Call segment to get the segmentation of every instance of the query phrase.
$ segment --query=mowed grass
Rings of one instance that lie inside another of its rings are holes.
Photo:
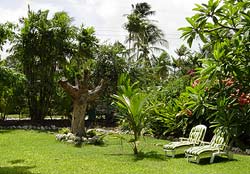
[[[156,144],[163,144],[167,142],[165,141],[146,137],[141,144],[144,153],[137,157],[133,155],[132,150],[129,145],[124,142],[121,146],[121,140],[111,135],[105,137],[106,144],[103,146],[85,145],[81,147],[76,147],[69,144],[56,141],[54,133],[34,131],[16,130],[0,130],[0,174],[86,174],[159,174],[232,174],[250,174],[250,156],[234,155],[234,160],[229,160],[226,158],[216,158],[215,163],[213,164],[209,164],[209,158],[202,159],[199,165],[187,162],[183,155],[177,155],[177,158],[165,158],[161,146],[156,146]]]

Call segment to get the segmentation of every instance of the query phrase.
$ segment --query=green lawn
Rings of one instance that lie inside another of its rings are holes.
[[[144,154],[139,157],[134,157],[130,148],[126,143],[122,146],[120,140],[112,136],[107,136],[105,139],[107,143],[103,146],[86,145],[79,148],[69,144],[59,142],[55,140],[55,135],[56,134],[36,131],[14,130],[0,130],[0,174],[85,174],[155,174],[159,173],[166,174],[250,174],[250,156],[234,155],[234,160],[230,161],[225,158],[216,158],[215,163],[210,165],[208,157],[202,160],[200,165],[187,162],[183,155],[177,155],[177,158],[169,158],[165,159],[161,146],[157,146],[154,144],[158,143],[162,144],[166,141],[149,138],[145,138],[145,143],[142,144]]]

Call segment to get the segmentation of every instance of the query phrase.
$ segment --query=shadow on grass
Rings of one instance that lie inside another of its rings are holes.
[[[133,160],[137,161],[142,160],[146,158],[149,159],[162,160],[166,160],[165,155],[163,154],[161,154],[155,151],[152,151],[148,152],[141,152],[137,155],[135,155],[135,159]]]
[[[205,158],[201,158],[200,161],[199,165],[211,165],[216,163],[225,163],[233,161],[237,161],[237,159],[228,159],[227,157],[223,157],[217,156],[216,158],[215,156],[214,162],[211,164],[210,163],[210,157]]]
[[[3,174],[36,174],[34,173],[30,171],[28,171],[36,166],[31,166],[33,167],[29,166],[12,166],[8,167],[0,167],[0,173]]]
[[[185,158],[185,154],[181,153],[179,154],[175,154],[174,158]],[[172,158],[172,156],[166,156],[166,158]]]
[[[12,129],[3,129],[5,130],[0,130],[0,134],[9,133],[13,131]]]
[[[149,152],[140,152],[140,153],[136,155],[132,154],[118,153],[106,154],[104,155],[117,156],[130,156],[135,159],[132,160],[136,161],[139,161],[145,159],[151,159],[164,161],[169,159],[165,158],[164,154],[157,153],[156,151],[151,151]]]
[[[26,160],[21,159],[17,159],[17,160],[8,161],[9,163],[14,164],[22,163]]]

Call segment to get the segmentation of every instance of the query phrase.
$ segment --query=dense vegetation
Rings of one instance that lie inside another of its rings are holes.
[[[141,134],[149,133],[159,137],[173,135],[185,135],[192,126],[201,123],[217,129],[223,129],[232,139],[231,143],[244,149],[249,148],[250,122],[250,85],[249,81],[250,73],[250,33],[250,2],[246,0],[209,0],[207,4],[197,4],[194,10],[197,14],[186,18],[189,23],[187,27],[179,28],[183,32],[182,36],[191,47],[194,39],[199,38],[204,44],[200,50],[192,52],[184,45],[176,50],[177,57],[170,56],[166,50],[167,42],[164,38],[163,31],[157,27],[156,22],[150,20],[149,16],[155,13],[147,3],[139,3],[132,6],[131,13],[126,16],[127,21],[123,27],[128,31],[127,45],[118,42],[111,44],[101,44],[96,36],[93,27],[79,26],[72,25],[71,17],[65,12],[58,12],[48,18],[49,10],[40,10],[36,12],[29,9],[27,17],[22,17],[19,24],[4,23],[0,25],[0,47],[2,48],[7,41],[11,43],[13,47],[9,50],[10,56],[0,62],[0,111],[2,120],[8,114],[28,114],[33,122],[39,123],[48,115],[65,115],[71,118],[72,102],[69,96],[58,86],[58,81],[64,77],[72,84],[76,85],[77,81],[86,69],[89,73],[88,87],[93,88],[104,78],[104,85],[100,99],[88,103],[87,111],[88,119],[92,121],[101,117],[108,124],[118,122],[125,128],[130,128],[134,133],[134,152],[138,153],[136,144]]]

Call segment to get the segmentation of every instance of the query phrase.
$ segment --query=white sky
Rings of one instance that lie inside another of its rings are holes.
[[[17,22],[20,17],[27,15],[27,9],[29,3],[32,10],[36,11],[40,9],[44,10],[49,9],[51,16],[54,12],[61,11],[66,11],[70,16],[74,18],[74,24],[77,25],[83,24],[86,26],[93,26],[96,31],[96,36],[103,41],[113,42],[118,40],[124,43],[126,33],[122,26],[126,21],[124,14],[129,14],[132,8],[130,4],[135,4],[139,2],[148,2],[156,13],[154,19],[158,21],[157,25],[165,32],[165,39],[167,39],[169,43],[168,52],[173,55],[175,49],[181,47],[179,46],[185,42],[180,39],[181,33],[177,29],[188,25],[184,17],[190,17],[195,13],[191,10],[195,7],[195,3],[201,4],[202,3],[207,3],[208,0],[0,0],[0,23],[3,23],[7,21],[13,22]]]

